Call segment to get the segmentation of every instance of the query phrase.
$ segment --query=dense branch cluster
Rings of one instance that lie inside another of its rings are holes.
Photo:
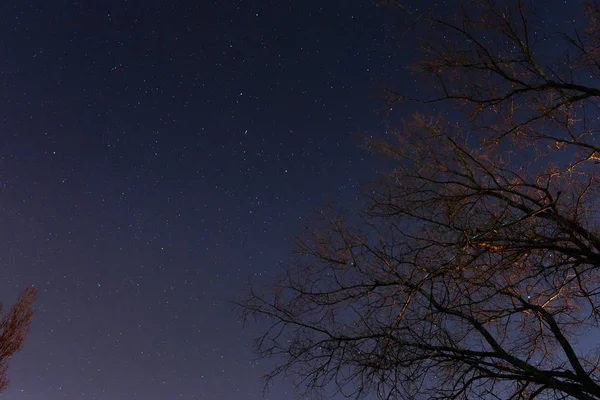
[[[10,358],[22,348],[25,339],[28,335],[33,315],[33,303],[37,295],[37,290],[31,286],[21,292],[17,301],[6,313],[0,317],[0,392],[5,390],[8,385],[7,369]],[[2,314],[2,304],[0,304],[0,314]]]
[[[397,108],[408,101],[444,105],[455,111],[443,116],[416,115],[386,139],[368,142],[371,150],[394,160],[395,169],[377,182],[364,187],[368,205],[359,218],[324,214],[323,224],[300,241],[298,261],[270,294],[254,291],[242,306],[249,315],[266,317],[271,325],[256,342],[259,355],[281,361],[270,377],[288,372],[298,378],[298,384],[309,389],[335,390],[351,398],[375,392],[380,398],[431,399],[600,399],[600,229],[599,172],[600,148],[596,126],[600,88],[593,85],[600,76],[600,6],[597,1],[582,3],[588,23],[585,30],[559,34],[538,27],[533,2],[472,1],[456,18],[447,20],[428,13],[431,41],[424,43],[422,60],[412,68],[430,80],[438,96],[421,100],[388,90],[389,100]]]

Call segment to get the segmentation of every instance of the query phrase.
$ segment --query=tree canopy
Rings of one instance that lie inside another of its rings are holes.
[[[8,387],[8,379],[7,374],[8,362],[13,355],[21,350],[25,339],[28,335],[33,315],[33,303],[37,295],[37,290],[31,286],[21,292],[17,301],[7,312],[2,315],[2,304],[0,304],[0,393]]]
[[[270,325],[256,341],[257,354],[279,362],[268,378],[291,373],[300,387],[309,391],[334,390],[350,398],[371,394],[390,399],[600,399],[600,226],[598,110],[600,95],[600,1],[581,2],[581,27],[562,32],[544,26],[534,1],[471,0],[453,16],[444,18],[433,11],[411,16],[428,31],[418,61],[406,73],[419,74],[432,96],[421,98],[393,89],[386,90],[389,106],[398,109],[411,101],[420,104],[420,111],[383,138],[367,141],[369,150],[393,160],[393,169],[379,180],[364,186],[365,207],[358,215],[326,214],[313,231],[299,240],[297,261],[270,291],[253,290],[241,306],[247,316],[264,317]],[[448,112],[427,114],[434,107]]]

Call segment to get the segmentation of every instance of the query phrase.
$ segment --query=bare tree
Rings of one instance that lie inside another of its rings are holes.
[[[532,1],[470,1],[453,20],[440,18],[433,13],[418,15],[429,29],[419,62],[411,68],[426,79],[434,97],[417,99],[388,89],[390,106],[396,108],[409,101],[439,107],[445,114],[432,116],[416,115],[385,139],[369,141],[369,148],[394,160],[395,169],[377,182],[365,186],[366,208],[358,215],[323,213],[322,223],[299,241],[297,261],[269,292],[254,291],[241,305],[247,316],[265,317],[271,325],[255,343],[258,354],[280,362],[267,378],[287,373],[297,378],[297,385],[317,393],[331,389],[351,398],[374,393],[386,399],[600,399],[600,245],[598,161],[600,157],[596,126],[600,71],[600,3],[584,2],[581,9],[587,23],[585,30],[557,33],[539,26],[544,18],[535,14]]]
[[[25,338],[29,332],[31,321],[33,314],[32,306],[37,294],[37,290],[32,287],[29,287],[21,292],[17,301],[0,319],[0,392],[5,390],[8,386],[7,369],[10,358],[22,348]],[[0,303],[0,315],[2,312],[2,306]]]

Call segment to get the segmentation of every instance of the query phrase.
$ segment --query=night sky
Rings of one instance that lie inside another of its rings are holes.
[[[390,84],[399,89],[414,90],[414,78],[404,68],[415,56],[409,43],[402,43],[403,22],[392,10],[364,0],[325,1],[38,1],[0,2],[0,257],[1,263],[0,300],[8,305],[27,284],[34,284],[40,291],[30,337],[9,365],[10,386],[0,399],[232,399],[261,399],[261,376],[272,364],[268,361],[255,362],[250,346],[261,325],[244,326],[231,302],[243,296],[249,282],[263,286],[280,273],[290,260],[294,235],[313,219],[313,210],[334,202],[355,203],[358,183],[374,177],[381,163],[360,148],[362,134],[384,132],[381,86]],[[279,381],[268,395],[268,399],[292,399],[294,394],[290,381]],[[429,1],[419,1],[420,8],[432,6]]]

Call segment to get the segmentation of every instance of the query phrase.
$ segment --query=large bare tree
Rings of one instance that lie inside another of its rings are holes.
[[[600,225],[598,112],[600,68],[600,4],[594,0],[580,5],[582,26],[560,33],[543,24],[539,1],[468,1],[455,17],[444,19],[433,12],[419,13],[397,4],[427,30],[419,62],[410,69],[424,78],[431,97],[420,98],[388,89],[389,107],[400,108],[407,102],[418,102],[423,111],[434,106],[442,115],[415,115],[387,137],[367,143],[374,152],[392,158],[394,169],[382,179],[364,187],[366,206],[360,214],[324,213],[321,223],[299,241],[297,261],[270,291],[254,290],[242,306],[248,316],[265,317],[270,325],[256,342],[257,354],[279,362],[269,377],[286,374],[296,377],[299,386],[316,392],[334,390],[350,398],[373,393],[384,399],[600,399]]]

